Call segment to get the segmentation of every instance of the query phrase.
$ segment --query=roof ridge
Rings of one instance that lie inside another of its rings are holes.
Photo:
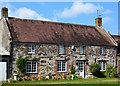
[[[103,27],[101,29],[97,28],[95,29],[98,30],[106,39],[106,41],[108,37],[109,38],[109,42],[110,42],[116,46],[117,46],[117,44],[113,38],[112,36],[111,38],[111,34],[110,36]]]
[[[120,35],[112,35],[110,36],[115,36],[120,37]]]
[[[78,24],[66,22],[61,22],[53,21],[41,20],[28,19],[19,18],[13,17],[7,17],[10,19],[17,19],[21,20],[34,21],[38,21],[50,23],[62,24],[69,25],[74,25],[81,26],[79,25],[83,26],[94,27],[95,29],[95,26],[84,24]]]

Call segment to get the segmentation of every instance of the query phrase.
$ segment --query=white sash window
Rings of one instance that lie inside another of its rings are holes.
[[[29,44],[28,47],[28,54],[35,54],[36,48],[35,44]]]
[[[100,71],[106,71],[106,61],[100,61],[99,63],[101,68]]]
[[[85,49],[87,48],[84,46],[80,46],[79,49],[79,53],[82,54],[86,54]]]
[[[103,47],[101,48],[100,49],[100,53],[101,55],[105,55],[106,49],[107,48]]]
[[[59,45],[59,54],[65,54],[65,47],[63,45]]]
[[[27,61],[26,72],[27,73],[37,73],[37,61]]]
[[[60,72],[67,72],[67,61],[57,61],[57,71]]]

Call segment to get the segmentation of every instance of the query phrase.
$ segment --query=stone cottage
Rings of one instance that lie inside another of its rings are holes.
[[[116,67],[118,75],[120,75],[120,35],[111,35],[118,44],[117,51],[116,63]]]
[[[95,19],[95,26],[87,25],[76,24],[66,23],[47,21],[37,20],[23,19],[12,17],[8,17],[8,9],[4,7],[4,8],[1,9],[0,30],[0,61],[0,68],[1,66],[3,72],[7,70],[7,72],[4,72],[0,73],[0,74],[4,75],[2,79],[0,80],[6,80],[4,79],[11,77],[15,71],[19,72],[16,66],[16,60],[21,57],[24,58],[28,57],[30,59],[27,61],[26,70],[26,74],[27,76],[31,76],[33,75],[37,77],[42,76],[48,75],[50,74],[56,76],[63,76],[69,74],[71,66],[72,64],[75,68],[75,74],[84,78],[88,76],[90,72],[89,69],[90,64],[93,62],[99,63],[101,66],[101,71],[105,71],[106,70],[106,66],[109,64],[113,65],[115,68],[116,64],[117,47],[117,43],[111,36],[111,35],[106,32],[102,25],[102,18],[99,17]]]

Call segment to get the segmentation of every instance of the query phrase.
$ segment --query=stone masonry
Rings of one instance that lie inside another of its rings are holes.
[[[108,64],[114,65],[115,68],[116,64],[115,66],[116,61],[115,63],[116,55],[116,47],[108,47],[107,45],[106,50],[106,54],[104,55],[100,55],[100,47],[103,47],[101,46],[86,46],[86,54],[84,55],[80,55],[79,52],[79,46],[76,45],[75,47],[76,51],[74,51],[71,49],[71,45],[66,45],[65,50],[65,55],[59,55],[58,52],[58,45],[50,44],[36,44],[36,54],[30,55],[27,54],[27,42],[26,44],[24,43],[17,43],[19,44],[14,44],[13,47],[13,60],[14,58],[13,65],[13,71],[18,69],[16,67],[16,62],[17,58],[22,57],[22,58],[29,57],[30,59],[35,58],[37,58],[38,64],[38,71],[37,76],[39,75],[41,76],[42,74],[46,75],[50,73],[54,74],[59,75],[59,73],[57,73],[57,65],[56,61],[59,60],[67,60],[67,73],[71,72],[70,71],[71,64],[73,63],[74,67],[76,66],[76,62],[77,60],[81,60],[85,61],[85,75],[90,72],[89,69],[89,65],[93,62],[95,62],[95,58],[96,58],[96,62],[99,62],[99,60],[103,60],[107,61],[107,65]],[[77,73],[77,70],[76,71]]]

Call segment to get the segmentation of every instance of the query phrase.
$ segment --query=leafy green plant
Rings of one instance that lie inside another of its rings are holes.
[[[35,57],[33,58],[31,59],[33,60],[37,60],[37,58]]]
[[[96,63],[91,63],[90,68],[90,72],[95,76],[99,77],[100,71],[100,65]]]
[[[22,74],[25,74],[26,72],[26,62],[28,59],[29,58],[24,58],[20,57],[18,58],[16,63],[17,67]]]
[[[75,66],[74,68],[72,63],[71,68],[71,74],[75,74]]]
[[[108,65],[106,69],[106,76],[109,77],[115,77],[116,73],[116,69],[111,65]]]

